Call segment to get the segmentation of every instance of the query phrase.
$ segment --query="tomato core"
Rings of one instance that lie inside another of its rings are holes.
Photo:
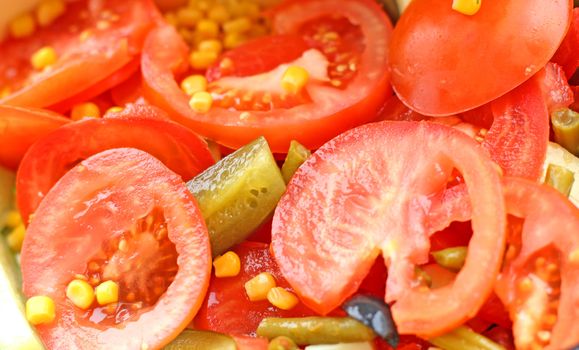
[[[177,259],[178,255],[175,246],[168,238],[167,224],[162,209],[154,208],[149,214],[137,220],[133,226],[127,231],[103,242],[101,251],[87,262],[86,272],[83,276],[94,287],[105,281],[112,280],[119,284],[119,302],[100,306],[96,303],[81,315],[81,318],[102,326],[113,326],[137,317],[140,311],[145,311],[156,303],[159,298],[173,281],[178,270]]]

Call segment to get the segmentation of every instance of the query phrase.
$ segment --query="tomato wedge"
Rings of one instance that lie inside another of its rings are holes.
[[[52,112],[44,110],[31,108],[14,107],[5,105],[0,105],[0,138],[2,145],[0,148],[0,166],[16,170],[21,160],[25,153],[32,144],[47,134],[61,126],[71,122],[70,120]]]
[[[260,273],[265,272],[271,273],[276,280],[277,285],[291,290],[269,252],[269,245],[265,243],[251,242],[244,242],[232,250],[237,253],[241,261],[241,271],[238,276],[226,278],[218,278],[212,277],[206,299],[195,320],[194,324],[195,328],[235,335],[255,335],[257,327],[263,318],[270,317],[293,317],[312,316],[316,314],[301,303],[290,310],[283,310],[273,307],[267,300],[261,301],[249,301],[244,288],[245,283]]]
[[[579,276],[579,209],[559,193],[550,187],[514,178],[504,180],[505,193],[508,213],[515,217],[524,219],[524,225],[510,225],[519,229],[510,232],[505,263],[496,287],[497,293],[506,305],[513,320],[513,331],[517,349],[529,349],[537,346],[549,349],[564,349],[571,348],[579,344]]]
[[[208,234],[201,214],[182,180],[151,155],[135,149],[114,149],[96,155],[82,162],[65,175],[48,194],[38,209],[36,217],[28,228],[21,256],[23,283],[23,290],[26,296],[44,295],[54,299],[57,317],[52,323],[36,326],[38,334],[49,349],[94,349],[98,348],[141,349],[158,349],[170,342],[192,319],[201,305],[209,282],[211,267],[211,256]],[[79,309],[66,298],[67,284],[81,276],[94,286],[104,281],[114,280],[119,286],[119,302],[102,306],[95,302],[86,310]]]
[[[506,93],[522,83],[538,71],[551,59],[565,35],[570,24],[573,0],[518,0],[490,1],[482,4],[476,15],[468,16],[453,10],[450,2],[441,0],[414,0],[407,8],[396,25],[391,43],[390,58],[393,88],[404,103],[417,112],[427,115],[447,115],[459,113],[482,105]]]
[[[141,64],[144,81],[144,93],[147,100],[167,111],[174,120],[225,146],[235,149],[262,135],[266,137],[273,152],[286,153],[292,138],[310,148],[316,148],[339,133],[373,119],[390,90],[386,56],[392,26],[387,17],[375,2],[368,0],[347,0],[336,6],[333,0],[300,0],[287,2],[274,13],[272,21],[277,35],[299,35],[303,37],[309,49],[293,62],[265,62],[272,59],[283,60],[278,54],[261,57],[258,66],[264,69],[275,66],[272,70],[248,76],[227,76],[212,82],[209,89],[213,96],[213,106],[207,114],[195,113],[188,104],[189,98],[179,88],[174,76],[180,73],[187,58],[188,49],[176,31],[168,26],[152,30],[146,41]],[[288,64],[299,65],[309,70],[310,79],[301,94],[285,94],[281,87],[281,77]],[[230,57],[233,68],[240,62],[234,58],[254,57],[262,51],[255,45],[247,44],[243,53]],[[280,40],[274,36],[267,39],[262,40]]]
[[[438,335],[459,325],[477,311],[491,292],[500,267],[505,237],[505,219],[500,180],[492,162],[473,139],[447,126],[423,122],[382,122],[358,127],[337,137],[323,146],[300,167],[290,183],[275,212],[272,229],[272,252],[283,274],[307,306],[324,315],[339,305],[356,290],[377,256],[382,253],[388,267],[386,301],[395,301],[393,315],[400,332],[404,334]],[[417,290],[414,266],[428,262],[430,228],[428,222],[428,211],[433,195],[444,188],[454,168],[461,172],[471,197],[471,204],[477,208],[472,219],[473,234],[469,245],[470,249],[465,266],[451,285],[428,291]]]
[[[187,181],[214,163],[206,142],[188,129],[170,121],[163,120],[162,116],[154,119],[148,113],[141,117],[136,112],[133,117],[82,120],[60,128],[47,135],[32,146],[23,159],[17,175],[17,200],[22,218],[28,218],[34,212],[50,188],[69,170],[78,163],[92,155],[111,148],[130,147],[141,149],[152,154]]]
[[[8,39],[0,44],[3,59],[0,63],[0,88],[8,88],[12,93],[0,101],[4,104],[38,107],[49,107],[83,92],[79,98],[89,98],[97,95],[111,85],[107,82],[114,73],[130,64],[140,53],[145,35],[153,26],[158,12],[149,0],[120,1],[106,0],[84,0],[80,1],[67,2],[67,10],[57,21],[45,28],[38,29],[32,36],[21,39]],[[52,46],[58,55],[57,62],[49,68],[41,71],[35,70],[30,63],[30,58],[36,51],[45,46]],[[100,84],[101,89],[89,89]],[[87,95],[86,91],[90,92],[94,96]]]
[[[553,61],[563,66],[567,77],[569,80],[571,78],[579,67],[579,50],[577,49],[579,46],[579,8],[573,8],[573,16],[571,26],[559,48],[553,58]]]

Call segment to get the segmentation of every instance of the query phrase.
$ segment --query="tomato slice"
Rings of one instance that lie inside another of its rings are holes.
[[[447,115],[459,113],[482,105],[508,92],[528,79],[537,72],[550,60],[562,41],[569,26],[573,2],[569,0],[509,0],[483,3],[476,15],[468,16],[453,10],[449,2],[438,0],[414,0],[407,8],[396,25],[391,45],[390,58],[393,88],[405,104],[420,113],[427,115]]]
[[[510,245],[505,258],[505,263],[496,287],[497,293],[506,305],[513,320],[513,331],[517,349],[529,349],[537,346],[552,349],[564,349],[571,348],[579,343],[579,292],[579,209],[551,187],[514,178],[504,180],[505,193],[508,213],[515,217],[524,219],[524,224],[511,232],[508,241]]]
[[[567,78],[570,79],[579,67],[579,50],[577,49],[579,46],[579,8],[574,8],[573,11],[571,26],[559,48],[553,57],[553,61],[563,66]]]
[[[141,149],[152,154],[187,181],[214,163],[206,142],[189,130],[175,123],[161,119],[163,114],[158,118],[151,118],[148,113],[141,116],[136,112],[131,118],[112,118],[83,120],[60,128],[42,138],[31,147],[23,159],[17,175],[17,201],[22,217],[27,218],[34,212],[46,194],[61,177],[76,164],[92,155],[111,148],[130,147]]]
[[[0,138],[2,145],[0,148],[0,166],[16,170],[22,158],[29,147],[39,139],[57,128],[70,122],[70,120],[52,112],[44,110],[31,108],[14,107],[5,105],[0,105]]]
[[[27,232],[21,255],[23,287],[26,296],[44,295],[54,299],[57,317],[52,323],[36,326],[37,330],[45,345],[51,349],[93,349],[97,348],[158,349],[172,340],[192,319],[201,305],[209,282],[211,267],[211,256],[208,234],[201,214],[182,180],[151,155],[139,150],[126,148],[105,151],[82,162],[65,175],[46,196]],[[95,302],[86,311],[75,307],[66,297],[67,284],[82,275],[94,286],[105,280],[114,280],[119,286],[119,303],[101,306]]]
[[[264,317],[293,317],[312,316],[316,314],[300,303],[291,310],[282,310],[272,306],[267,300],[261,301],[249,301],[243,285],[250,279],[262,272],[270,272],[276,280],[277,285],[291,290],[269,252],[269,244],[254,242],[244,242],[232,250],[239,255],[241,262],[241,272],[237,277],[221,278],[212,277],[206,299],[194,322],[195,328],[229,334],[238,335],[255,336],[256,328]]]
[[[472,139],[446,126],[423,122],[383,122],[362,126],[342,134],[320,148],[295,174],[275,212],[272,230],[272,252],[283,274],[305,303],[315,311],[326,314],[339,305],[356,290],[381,251],[388,266],[386,301],[395,301],[393,315],[400,332],[404,334],[438,335],[459,325],[478,310],[492,290],[494,279],[498,273],[504,248],[505,228],[504,206],[499,178],[492,162]],[[454,168],[462,173],[477,214],[472,219],[473,234],[469,244],[470,250],[464,267],[451,285],[437,289],[425,291],[416,288],[418,284],[414,274],[414,266],[428,262],[430,228],[427,217],[432,195],[444,188]]]
[[[127,65],[137,57],[141,50],[145,35],[152,27],[157,11],[149,0],[120,1],[106,0],[86,0],[82,1],[67,2],[67,11],[54,23],[45,28],[38,29],[32,36],[22,39],[9,39],[0,44],[0,52],[4,53],[0,66],[0,87],[9,88],[12,93],[0,101],[5,104],[39,107],[47,107],[73,97],[97,84],[104,86],[109,85],[106,78]],[[43,46],[52,46],[58,54],[58,61],[48,69],[37,71],[30,64],[30,56]],[[103,91],[93,91],[94,96]]]
[[[270,146],[275,153],[286,153],[291,139],[296,139],[309,148],[316,148],[339,133],[373,119],[390,90],[387,63],[387,50],[392,26],[387,17],[375,2],[368,0],[344,0],[339,7],[331,0],[302,0],[288,2],[278,9],[271,20],[277,34],[301,35],[310,48],[292,63],[306,68],[310,73],[310,78],[303,94],[286,95],[281,88],[280,79],[287,66],[269,62],[280,59],[278,54],[261,57],[258,68],[277,67],[267,72],[249,76],[227,76],[212,82],[208,88],[214,97],[213,108],[206,114],[195,113],[188,105],[189,98],[178,87],[174,75],[180,73],[187,58],[188,49],[178,34],[170,26],[152,30],[146,41],[141,64],[144,80],[144,92],[147,100],[169,112],[173,119],[206,137],[230,148],[237,148],[262,135],[266,137]],[[235,55],[253,57],[261,52],[259,46],[247,44],[246,50]],[[260,42],[279,39],[275,36]],[[276,48],[274,43],[263,44]],[[232,66],[240,63],[237,59]],[[253,47],[257,52],[248,50]]]

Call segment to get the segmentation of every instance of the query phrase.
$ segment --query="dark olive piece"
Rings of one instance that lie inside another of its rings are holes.
[[[357,295],[344,304],[342,308],[351,317],[372,328],[375,333],[382,338],[393,347],[396,348],[399,342],[399,335],[391,313],[390,308],[384,301],[374,297],[361,295]]]

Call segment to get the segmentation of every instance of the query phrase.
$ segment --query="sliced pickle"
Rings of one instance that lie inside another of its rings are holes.
[[[187,183],[189,189],[196,198],[207,225],[210,236],[213,256],[220,255],[228,249],[244,240],[271,215],[285,189],[284,180],[265,139],[261,137],[229,155]]]
[[[297,170],[307,159],[311,155],[310,151],[298,142],[294,140],[292,140],[289,148],[288,153],[284,162],[281,169],[282,175],[286,184],[290,181],[291,178]]]
[[[167,350],[237,350],[237,345],[233,338],[227,335],[209,331],[189,330],[185,330],[169,344],[162,349]]]

